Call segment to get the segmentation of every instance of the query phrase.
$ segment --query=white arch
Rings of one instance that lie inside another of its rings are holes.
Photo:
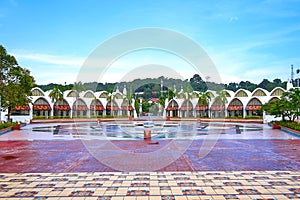
[[[282,92],[286,92],[286,90],[284,88],[280,87],[276,87],[270,92],[270,96],[273,97],[274,96],[273,93],[277,90],[281,90]]]
[[[40,88],[39,87],[35,87],[31,89],[31,92],[35,91],[33,90],[37,90],[44,95],[41,96],[45,96],[45,92]],[[35,95],[34,94],[34,96],[35,96]]]
[[[86,90],[88,91],[84,91],[82,97],[85,98],[95,98],[95,95],[93,91],[91,90]],[[94,96],[92,97],[87,97],[85,96],[89,93],[90,93]]]
[[[239,96],[235,96],[242,91],[246,93],[247,96],[244,97],[250,97],[251,96],[251,92],[245,89],[241,88],[239,89],[234,93],[234,97],[238,97]]]
[[[265,89],[261,88],[257,88],[251,93],[251,97],[261,97],[259,96],[253,96],[255,92],[259,91],[258,90],[262,91],[265,95],[265,96],[269,96],[271,94]]]

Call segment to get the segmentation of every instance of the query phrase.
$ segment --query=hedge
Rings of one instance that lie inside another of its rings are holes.
[[[296,122],[284,121],[276,121],[275,123],[281,126],[282,126],[295,130],[300,131],[300,123]]]
[[[5,123],[0,123],[0,129],[2,129],[13,126],[18,123],[14,122],[7,122]]]

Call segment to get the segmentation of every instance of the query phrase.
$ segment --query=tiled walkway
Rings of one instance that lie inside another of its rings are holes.
[[[105,200],[124,199],[156,199],[169,200],[178,199],[182,200],[195,199],[274,199],[300,199],[300,173],[288,171],[246,171],[224,172],[180,172],[131,172],[127,173],[123,172],[76,173],[24,173],[18,174],[12,173],[0,174],[0,198],[9,199],[19,199],[20,197],[28,199],[99,199]]]

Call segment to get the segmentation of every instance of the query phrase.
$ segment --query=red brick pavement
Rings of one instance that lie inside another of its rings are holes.
[[[300,140],[219,140],[214,147],[206,157],[199,159],[199,150],[202,144],[203,140],[194,140],[191,145],[184,154],[172,163],[158,170],[159,171],[216,171],[220,170],[224,171],[241,170],[300,170]],[[117,171],[105,165],[92,156],[80,140],[73,140],[69,141],[59,140],[52,140],[48,141],[6,141],[0,142],[0,173],[13,172],[17,173],[22,172],[85,172],[108,171]],[[154,151],[163,147],[168,144],[168,140],[160,140],[158,144],[149,144],[143,140],[133,141],[130,140],[126,141],[112,141],[115,145],[124,150],[145,149]],[[151,162],[159,162],[160,158],[158,157]],[[136,163],[128,163],[128,165],[133,165]]]

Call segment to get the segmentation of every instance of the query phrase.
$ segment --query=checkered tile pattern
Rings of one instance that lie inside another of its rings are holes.
[[[270,199],[268,200],[277,199],[300,199],[300,171],[245,171],[223,172],[218,172],[127,172],[107,172],[85,173],[4,173],[0,174],[0,198],[5,199],[18,199],[22,198],[29,199],[82,199],[119,200],[123,199],[128,200],[132,199],[139,200],[145,199],[150,200],[178,200],[223,199]]]

